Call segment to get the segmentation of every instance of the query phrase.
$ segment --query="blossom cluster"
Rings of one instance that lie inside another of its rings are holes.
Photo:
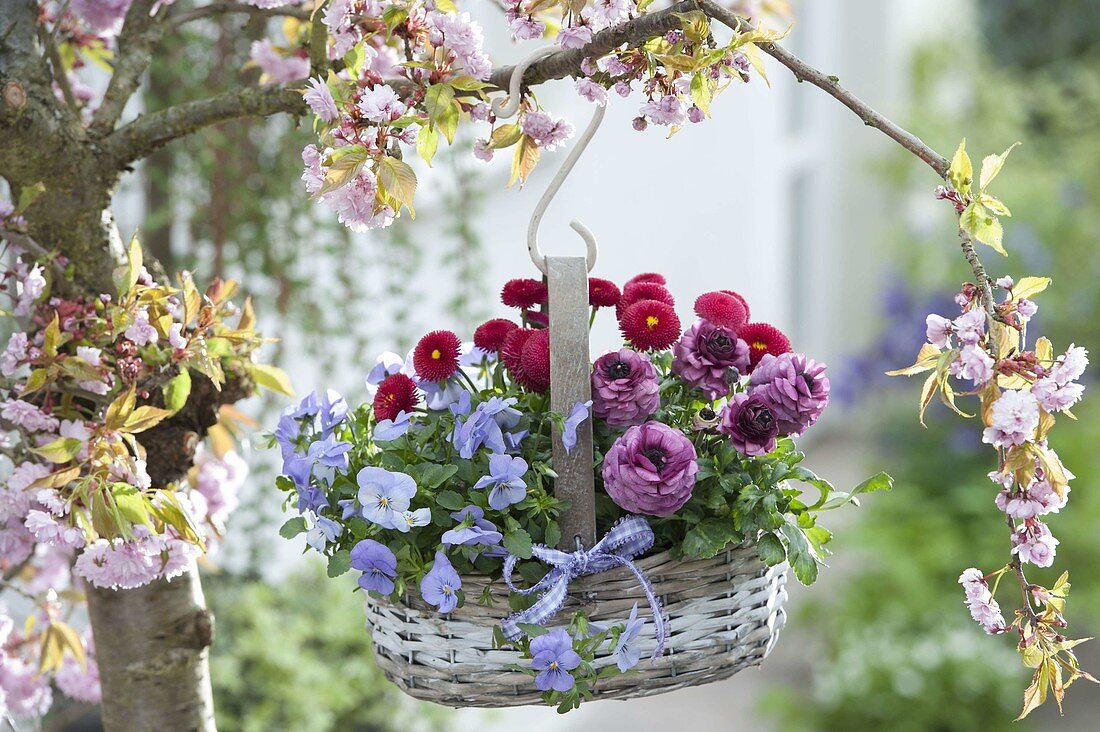
[[[1082,379],[1089,361],[1086,349],[1072,344],[1060,354],[1045,337],[1029,339],[1028,326],[1039,310],[1033,299],[1049,286],[1049,278],[1025,277],[1017,281],[1007,276],[987,283],[990,293],[1004,293],[990,302],[982,286],[967,283],[954,299],[961,312],[953,318],[931,313],[926,319],[926,341],[914,365],[890,374],[907,375],[929,372],[922,395],[921,414],[938,392],[945,405],[968,417],[956,404],[956,397],[970,395],[979,397],[983,424],[982,441],[996,450],[998,464],[988,477],[997,487],[993,502],[1011,531],[1011,562],[988,575],[976,568],[967,569],[960,578],[971,615],[989,635],[1016,631],[1026,665],[1039,669],[1025,698],[1024,717],[1045,698],[1052,663],[1069,672],[1072,678],[1092,678],[1080,670],[1071,649],[1077,642],[1065,640],[1063,611],[1069,588],[1066,573],[1049,589],[1026,581],[1024,571],[1027,565],[1044,568],[1053,566],[1059,542],[1044,519],[1067,507],[1073,473],[1064,466],[1048,440],[1058,414],[1068,415],[1084,394]],[[1020,584],[1026,601],[1011,622],[1006,621],[987,580],[994,577],[998,582],[1011,576]],[[1059,702],[1064,687],[1055,690]]]
[[[142,446],[142,434],[169,419],[188,403],[192,376],[222,385],[230,378],[277,382],[278,370],[252,363],[251,356],[260,343],[249,304],[237,309],[230,301],[236,283],[217,281],[202,294],[185,274],[179,290],[156,283],[142,264],[139,244],[131,244],[129,262],[116,273],[117,296],[89,297],[77,294],[56,268],[38,262],[4,240],[5,249],[14,256],[0,288],[10,299],[15,328],[0,353],[0,420],[3,430],[0,458],[0,570],[6,578],[1,589],[18,594],[33,607],[32,622],[21,623],[0,642],[0,711],[16,718],[39,717],[51,706],[50,681],[72,698],[96,702],[98,689],[92,641],[65,624],[70,604],[88,587],[135,588],[160,578],[171,579],[190,569],[197,555],[212,548],[223,531],[248,468],[224,443],[209,449],[199,447],[189,486],[158,482]],[[19,227],[16,215],[7,211],[5,227]],[[0,611],[0,627],[11,619]],[[234,327],[223,319],[239,315]]]
[[[514,556],[532,571],[541,564],[532,555],[535,545],[557,546],[562,540],[559,518],[565,504],[553,494],[552,433],[572,452],[585,429],[593,431],[599,525],[605,530],[627,515],[647,515],[659,548],[692,558],[712,557],[733,542],[771,536],[760,556],[773,565],[789,558],[800,581],[814,581],[828,532],[814,531],[815,512],[847,503],[854,493],[888,487],[888,478],[872,481],[849,494],[832,495],[832,487],[801,466],[791,440],[815,424],[827,404],[830,387],[824,365],[793,351],[786,335],[770,324],[751,321],[748,302],[733,290],[705,293],[694,302],[695,321],[684,330],[663,275],[643,272],[622,285],[591,277],[588,292],[593,321],[602,312],[615,314],[624,345],[596,358],[590,373],[592,399],[559,414],[550,410],[550,347],[547,285],[536,279],[512,279],[502,287],[500,299],[516,316],[486,320],[466,342],[450,330],[426,333],[406,356],[384,352],[366,375],[367,402],[356,408],[334,390],[311,394],[282,414],[272,436],[284,462],[277,486],[287,492],[287,505],[296,515],[282,527],[285,538],[304,534],[307,546],[327,557],[330,575],[356,570],[361,590],[455,612],[465,601],[462,577],[472,573],[499,577],[505,557]],[[561,634],[556,630],[529,641],[538,686],[549,694],[582,693],[587,666],[565,667],[596,652],[591,633]],[[636,613],[612,630],[606,650],[629,660],[641,621]],[[822,492],[818,502],[795,500],[802,492],[787,482],[808,479]]]

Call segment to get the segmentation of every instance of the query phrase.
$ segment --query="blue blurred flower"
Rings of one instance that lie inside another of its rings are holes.
[[[284,472],[291,477],[300,489],[309,483],[311,476],[331,486],[336,470],[346,470],[348,466],[348,453],[352,446],[350,443],[339,440],[332,434],[327,437],[312,442],[304,455],[294,455],[284,465]]]
[[[374,441],[379,442],[385,442],[394,440],[407,433],[411,425],[411,421],[412,414],[401,410],[393,420],[388,419],[378,422],[374,429],[373,436]]]

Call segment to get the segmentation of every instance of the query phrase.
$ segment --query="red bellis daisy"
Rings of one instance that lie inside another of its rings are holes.
[[[401,373],[397,373],[389,376],[380,383],[373,402],[374,417],[378,421],[395,419],[401,411],[410,412],[419,404],[419,398],[416,391],[416,384],[411,377]]]
[[[619,302],[621,298],[621,292],[617,285],[608,280],[600,278],[590,278],[588,282],[590,306],[595,308],[616,306]]]
[[[745,298],[737,292],[730,290],[721,290],[721,292],[737,299],[743,307],[745,312],[746,322],[751,318],[751,312],[750,307]]]
[[[459,338],[452,332],[444,330],[429,332],[417,344],[413,353],[413,364],[417,374],[421,379],[438,382],[450,377],[458,370],[461,345]]]
[[[522,309],[529,309],[547,302],[548,292],[546,284],[539,280],[527,278],[518,278],[506,282],[501,291],[501,300],[504,305]]]
[[[523,317],[529,326],[540,328],[546,328],[549,324],[549,316],[548,312],[537,310],[528,310],[522,310]]]
[[[646,282],[664,285],[668,284],[665,276],[655,272],[644,272],[636,275],[626,282],[626,286],[637,283]]]
[[[736,331],[747,322],[747,315],[741,301],[727,293],[718,291],[706,293],[698,297],[694,304],[694,312],[700,317],[717,326]]]
[[[523,380],[522,385],[532,391],[545,392],[550,388],[550,334],[548,330],[539,330],[526,339],[522,350],[521,361]]]
[[[622,296],[616,307],[616,315],[620,320],[628,308],[639,301],[650,300],[661,302],[671,307],[675,307],[675,301],[670,291],[661,284],[653,282],[636,282],[625,286]]]
[[[639,350],[662,350],[671,346],[680,337],[680,322],[672,306],[666,303],[653,300],[643,300],[629,306],[624,312],[620,321],[621,332],[626,340]]]
[[[536,329],[526,328],[516,328],[508,333],[505,337],[500,350],[500,358],[514,381],[522,385],[524,381],[522,362],[522,352],[527,339],[536,333]]]
[[[499,352],[508,333],[518,328],[516,324],[506,319],[492,319],[482,324],[475,330],[473,338],[476,347],[489,352]]]
[[[792,351],[791,342],[786,335],[772,325],[765,323],[747,323],[738,332],[738,337],[743,340],[749,345],[750,353],[750,366],[754,369],[766,353],[775,356]]]

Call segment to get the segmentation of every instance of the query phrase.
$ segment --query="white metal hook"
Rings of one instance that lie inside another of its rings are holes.
[[[543,274],[547,273],[545,257],[540,250],[538,240],[538,229],[545,211],[586,148],[602,122],[606,109],[604,105],[598,105],[590,122],[578,139],[535,207],[529,225],[527,239],[528,250],[533,263]],[[585,225],[575,218],[570,223],[570,227],[579,234],[586,244],[586,263],[589,273],[594,268],[598,248],[595,236]]]
[[[549,46],[538,49],[521,61],[513,68],[509,83],[509,92],[507,97],[493,100],[491,108],[496,117],[504,119],[512,117],[518,112],[522,98],[521,91],[522,79],[527,69],[537,61],[559,50],[553,46]]]

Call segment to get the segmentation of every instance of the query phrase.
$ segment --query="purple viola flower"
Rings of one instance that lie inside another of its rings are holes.
[[[686,383],[703,391],[711,401],[730,394],[730,382],[749,372],[750,364],[750,350],[748,344],[738,338],[735,330],[715,325],[704,319],[699,319],[687,330],[673,347],[672,370]]]
[[[443,552],[438,550],[435,555],[435,560],[431,569],[423,578],[420,584],[421,595],[426,602],[436,607],[442,615],[451,612],[458,606],[458,592],[462,586],[461,579]]]
[[[682,432],[659,422],[652,421],[642,425],[632,427],[619,437],[605,455],[602,472],[605,489],[615,503],[629,512],[659,516],[668,516],[676,512],[691,496],[699,468],[694,445]]]
[[[369,466],[361,469],[357,475],[358,492],[357,499],[362,508],[363,518],[384,528],[390,529],[407,530],[407,524],[404,516],[417,489],[415,482],[411,476],[403,473],[391,472],[379,467]]]
[[[541,691],[552,690],[562,692],[570,690],[576,682],[570,672],[581,664],[581,657],[573,650],[573,641],[564,628],[558,628],[533,638],[530,643],[531,665],[538,673],[535,678],[535,686]]]
[[[576,403],[564,422],[561,439],[564,446],[567,452],[571,452],[575,447],[577,443],[577,431],[580,426],[588,417],[593,400],[582,403]]]
[[[355,516],[360,515],[361,507],[356,499],[342,499],[336,502],[342,511],[341,520],[346,521]]]
[[[644,619],[638,618],[638,607],[636,602],[632,608],[630,615],[625,624],[625,628],[619,636],[613,650],[613,656],[621,673],[624,673],[638,664],[640,659],[641,648],[635,641],[645,623]]]
[[[295,418],[289,412],[294,408],[288,408],[280,417],[274,435],[276,441],[279,446],[284,465],[297,453],[300,440],[302,436],[303,426],[300,420]]]
[[[775,416],[767,402],[761,396],[738,393],[733,395],[721,414],[718,430],[729,436],[734,447],[745,456],[760,456],[768,454],[776,448],[779,429]]]
[[[514,432],[508,432],[504,433],[504,440],[506,447],[506,451],[512,452],[516,452],[520,451],[523,441],[529,433],[529,430],[522,430]]]
[[[476,451],[483,446],[488,448],[492,453],[504,453],[507,448],[504,435],[504,430],[510,430],[517,426],[522,416],[520,412],[512,407],[518,401],[514,398],[492,397],[478,405],[465,419],[456,419],[456,424],[451,436],[452,442],[462,459],[471,459]]]
[[[396,528],[403,533],[408,531],[412,528],[428,525],[431,521],[431,512],[429,508],[421,508],[419,509],[405,511],[401,516]]]
[[[313,485],[306,485],[298,488],[298,495],[297,508],[300,514],[304,514],[308,512],[318,512],[322,509],[331,506],[324,492],[320,487]]]
[[[493,523],[485,519],[483,509],[475,505],[470,505],[457,512],[451,513],[451,518],[460,522],[459,526],[444,533],[442,537],[442,543],[449,546],[460,545],[474,546],[478,545],[491,546],[499,545],[503,539],[503,535]]]
[[[826,365],[815,361],[802,354],[788,352],[777,357],[767,353],[754,369],[749,382],[749,393],[762,398],[772,410],[778,424],[780,435],[800,435],[816,422],[828,403],[830,388],[829,379],[825,375]]]
[[[593,402],[593,414],[613,427],[626,427],[644,423],[660,406],[659,383],[655,367],[646,357],[632,350],[623,348],[600,356],[594,364],[591,379]]]
[[[397,354],[392,352],[383,352],[376,360],[375,364],[368,373],[366,380],[368,387],[376,389],[381,382],[388,376],[402,371],[405,364],[405,360]]]
[[[341,526],[331,519],[310,513],[306,519],[313,524],[306,532],[307,544],[319,552],[323,552],[328,543],[332,543],[341,535],[343,530]]]
[[[323,435],[327,435],[346,418],[349,407],[345,399],[336,391],[328,388],[321,399],[318,412],[320,429]]]
[[[416,378],[417,385],[424,394],[426,408],[433,411],[442,411],[447,409],[461,398],[463,394],[468,394],[465,388],[456,380],[452,378],[437,382]]]
[[[489,463],[489,475],[481,478],[474,484],[473,489],[481,489],[492,486],[488,498],[489,505],[496,510],[504,510],[507,506],[520,502],[526,497],[527,487],[522,478],[528,470],[528,464],[522,457],[515,457],[505,454],[495,454],[490,456]]]
[[[336,470],[347,470],[349,462],[347,454],[353,446],[349,443],[339,440],[333,435],[311,442],[305,455],[294,455],[284,466],[284,472],[292,478],[297,486],[302,487],[309,483],[312,476],[329,485],[333,482]]]
[[[394,581],[397,571],[397,561],[393,552],[385,545],[373,539],[364,539],[351,549],[351,564],[352,568],[363,572],[358,581],[359,586],[364,590],[377,592],[383,595],[390,595],[394,590]]]
[[[394,440],[406,434],[411,426],[411,421],[412,414],[401,410],[394,419],[390,419],[379,421],[376,425],[373,434],[373,438],[375,442],[386,442]]]

